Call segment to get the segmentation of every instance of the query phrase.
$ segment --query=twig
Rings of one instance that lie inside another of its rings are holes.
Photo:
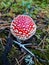
[[[38,60],[37,58],[34,58],[35,63],[36,63],[40,65],[42,65]]]
[[[22,62],[22,61],[25,57],[24,55],[19,61],[20,65]]]
[[[2,44],[2,39],[0,37],[0,41],[2,45],[2,46],[4,50],[3,42]]]
[[[9,28],[11,26],[6,26],[4,27],[0,27],[0,30],[2,30],[6,28]]]
[[[20,50],[18,48],[13,45],[12,46],[13,48],[17,50]]]
[[[18,65],[20,65],[18,59],[16,57],[15,59]]]
[[[9,23],[3,23],[5,24],[0,24],[0,26],[6,26],[11,24]]]
[[[38,44],[38,47],[43,43],[47,35],[45,35],[43,39],[44,40],[40,40],[42,41]]]
[[[26,55],[25,51],[19,58],[20,59],[24,56]]]
[[[45,49],[38,48],[38,46],[29,46],[33,49],[38,50],[42,52],[45,52],[47,50]]]

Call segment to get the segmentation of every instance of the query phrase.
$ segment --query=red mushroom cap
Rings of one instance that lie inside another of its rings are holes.
[[[18,15],[17,18],[16,16],[12,22],[10,27],[12,27],[10,29],[12,34],[17,38],[21,40],[25,40],[28,39],[35,34],[36,30],[36,26],[33,20],[30,16],[26,15]]]

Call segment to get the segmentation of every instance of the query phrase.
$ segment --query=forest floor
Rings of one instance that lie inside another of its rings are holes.
[[[10,23],[12,22],[13,18],[20,14],[28,15],[33,18],[33,19],[37,26],[37,29],[35,34],[32,39],[33,40],[29,42],[32,42],[32,47],[31,45],[28,49],[33,53],[39,57],[39,59],[43,59],[46,61],[41,60],[44,62],[39,62],[41,61],[36,58],[34,60],[35,65],[49,65],[49,1],[47,0],[40,0],[42,1],[38,0],[34,1],[35,0],[28,0],[30,1],[26,0],[0,0],[0,65],[2,65],[1,57],[6,45],[7,35],[8,37],[8,32],[10,28]],[[24,61],[25,57],[26,59],[27,54],[25,53],[22,54],[21,50],[18,49],[17,45],[13,44],[12,47],[12,48],[9,54],[8,53],[8,58],[11,65],[28,65],[30,64],[25,64]],[[30,65],[32,65],[31,63]]]

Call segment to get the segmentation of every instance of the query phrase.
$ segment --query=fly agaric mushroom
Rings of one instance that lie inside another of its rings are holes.
[[[19,16],[15,17],[11,24],[10,28],[11,32],[14,36],[15,37],[19,39],[19,40],[23,40],[24,41],[28,39],[34,35],[36,31],[36,25],[31,17],[27,15],[17,15]]]

